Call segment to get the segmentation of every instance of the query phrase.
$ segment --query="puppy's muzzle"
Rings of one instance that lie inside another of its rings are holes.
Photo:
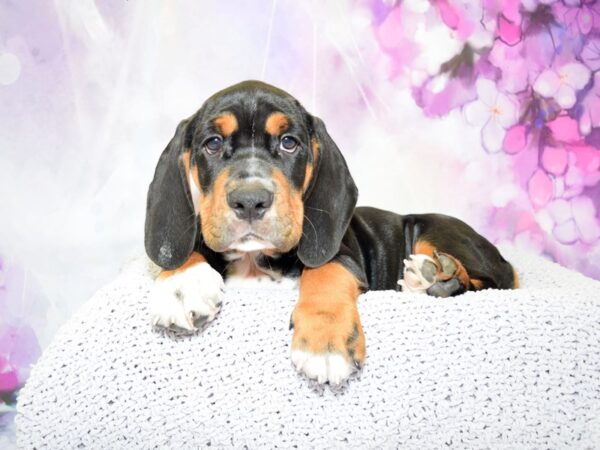
[[[273,204],[274,193],[266,188],[260,183],[248,183],[236,188],[227,194],[227,200],[228,204],[233,210],[238,218],[250,222],[261,219]]]

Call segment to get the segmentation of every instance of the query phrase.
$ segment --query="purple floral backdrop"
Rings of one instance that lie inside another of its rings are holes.
[[[600,7],[595,0],[484,0],[480,2],[437,0],[388,3],[370,2],[374,20],[374,30],[381,48],[391,61],[389,75],[393,80],[410,74],[413,98],[428,118],[444,117],[454,110],[462,110],[465,123],[480,130],[482,150],[491,154],[503,153],[511,157],[506,161],[513,175],[512,188],[503,192],[490,212],[490,225],[487,235],[496,241],[527,242],[527,246],[565,265],[574,267],[595,278],[600,278],[599,253],[600,224],[597,213],[600,203],[600,72]],[[430,38],[430,29],[442,36],[448,32],[452,40],[433,65],[423,64],[422,40]]]
[[[91,293],[114,276],[126,258],[141,251],[145,190],[156,160],[179,120],[191,114],[210,93],[242,79],[257,78],[280,86],[301,99],[308,109],[321,116],[344,152],[361,192],[359,202],[405,213],[435,211],[461,216],[494,242],[537,253],[600,280],[600,4],[586,0],[366,0],[333,2],[277,0],[262,2],[182,1],[178,3],[81,0],[77,2],[31,0],[0,4],[0,200],[3,212],[0,220],[0,448],[13,442],[1,430],[10,428],[16,393],[27,377],[29,369],[56,330]]]

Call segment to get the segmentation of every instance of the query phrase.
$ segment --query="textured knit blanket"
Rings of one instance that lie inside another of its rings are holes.
[[[367,293],[360,298],[359,306],[367,342],[367,358],[363,372],[338,389],[314,384],[295,372],[290,360],[289,319],[297,294],[293,289],[269,286],[228,288],[221,314],[202,332],[187,338],[152,329],[146,300],[153,280],[149,264],[142,259],[128,266],[114,282],[97,292],[59,332],[34,369],[18,400],[17,441],[23,448],[205,448],[400,448],[600,448],[600,283],[536,257],[507,251],[503,252],[518,269],[523,288],[515,291],[486,291],[445,299],[387,291]]]

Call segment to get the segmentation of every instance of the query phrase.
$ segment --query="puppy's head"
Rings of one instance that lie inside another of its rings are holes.
[[[163,268],[179,267],[190,254],[198,237],[202,238],[208,247],[217,252],[263,251],[271,253],[284,253],[297,249],[300,260],[306,265],[312,267],[323,264],[336,254],[357,200],[357,191],[340,151],[328,134],[321,120],[308,114],[296,99],[285,92],[261,82],[246,81],[219,92],[208,99],[196,114],[180,123],[173,138],[161,156],[148,195],[145,237],[146,250],[151,259]]]

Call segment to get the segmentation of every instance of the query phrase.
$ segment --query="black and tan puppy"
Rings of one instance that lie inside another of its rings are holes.
[[[193,331],[216,317],[223,295],[223,278],[230,276],[299,277],[300,297],[290,320],[293,328],[292,359],[297,369],[320,382],[340,383],[362,364],[365,357],[365,342],[357,307],[358,294],[367,290],[399,289],[444,297],[485,288],[513,289],[518,284],[511,266],[492,244],[463,222],[447,216],[432,214],[403,216],[372,208],[355,208],[358,192],[344,160],[321,120],[307,113],[298,101],[284,91],[257,81],[246,81],[219,92],[208,99],[196,114],[180,123],[173,138],[161,156],[148,195],[144,245],[150,258],[163,269],[157,279],[151,303],[154,324]]]

